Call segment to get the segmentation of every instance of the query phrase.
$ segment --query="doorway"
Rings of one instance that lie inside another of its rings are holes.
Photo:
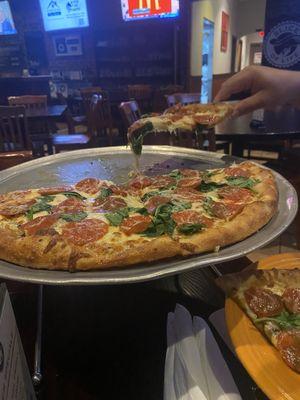
[[[202,74],[201,97],[201,103],[205,104],[212,101],[212,94],[213,72],[213,60],[214,38],[214,23],[204,17],[203,22],[203,30],[202,53],[202,69],[201,76]]]

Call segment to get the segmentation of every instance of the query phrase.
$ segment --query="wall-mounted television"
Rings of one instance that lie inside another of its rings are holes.
[[[10,7],[9,2],[5,0],[6,1],[0,1],[0,35],[13,35],[17,33],[17,31],[15,27]]]
[[[153,18],[173,18],[179,16],[179,0],[121,0],[122,12],[124,21],[130,21],[148,19]]]
[[[86,0],[39,0],[44,23],[44,27],[46,31],[52,31],[69,29],[76,28],[83,28],[89,26],[89,19],[87,7]]]

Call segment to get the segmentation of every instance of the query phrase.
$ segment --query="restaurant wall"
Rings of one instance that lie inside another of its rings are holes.
[[[245,35],[253,33],[260,29],[264,28],[266,4],[266,0],[242,0],[244,1],[239,1],[238,6],[238,21],[237,28],[238,36],[241,37]]]
[[[201,0],[192,3],[191,40],[191,65],[190,72],[192,77],[201,76],[202,62],[202,39],[203,19],[206,18],[214,22],[215,26],[214,49],[214,65],[213,74],[226,74],[231,72],[232,42],[232,36],[237,36],[237,10],[238,0]],[[221,52],[221,25],[222,11],[226,12],[229,16],[229,23],[228,48],[226,52]]]

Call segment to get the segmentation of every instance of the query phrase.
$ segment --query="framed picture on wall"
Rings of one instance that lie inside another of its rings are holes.
[[[223,11],[222,13],[221,28],[221,51],[223,52],[227,52],[228,46],[229,27],[229,15]]]

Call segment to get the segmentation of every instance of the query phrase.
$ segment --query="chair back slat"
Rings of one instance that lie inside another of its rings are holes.
[[[122,102],[119,107],[123,121],[124,124],[127,130],[134,122],[135,122],[141,118],[141,112],[139,108],[138,103],[135,101],[129,101],[127,102]]]
[[[0,106],[0,135],[1,151],[6,152],[4,151],[31,150],[31,145],[29,137],[26,113],[25,107],[12,107]]]
[[[8,98],[8,102],[10,106],[22,106],[29,110],[45,110],[47,107],[47,96],[45,95],[26,95],[22,96],[16,96],[10,97]]]

